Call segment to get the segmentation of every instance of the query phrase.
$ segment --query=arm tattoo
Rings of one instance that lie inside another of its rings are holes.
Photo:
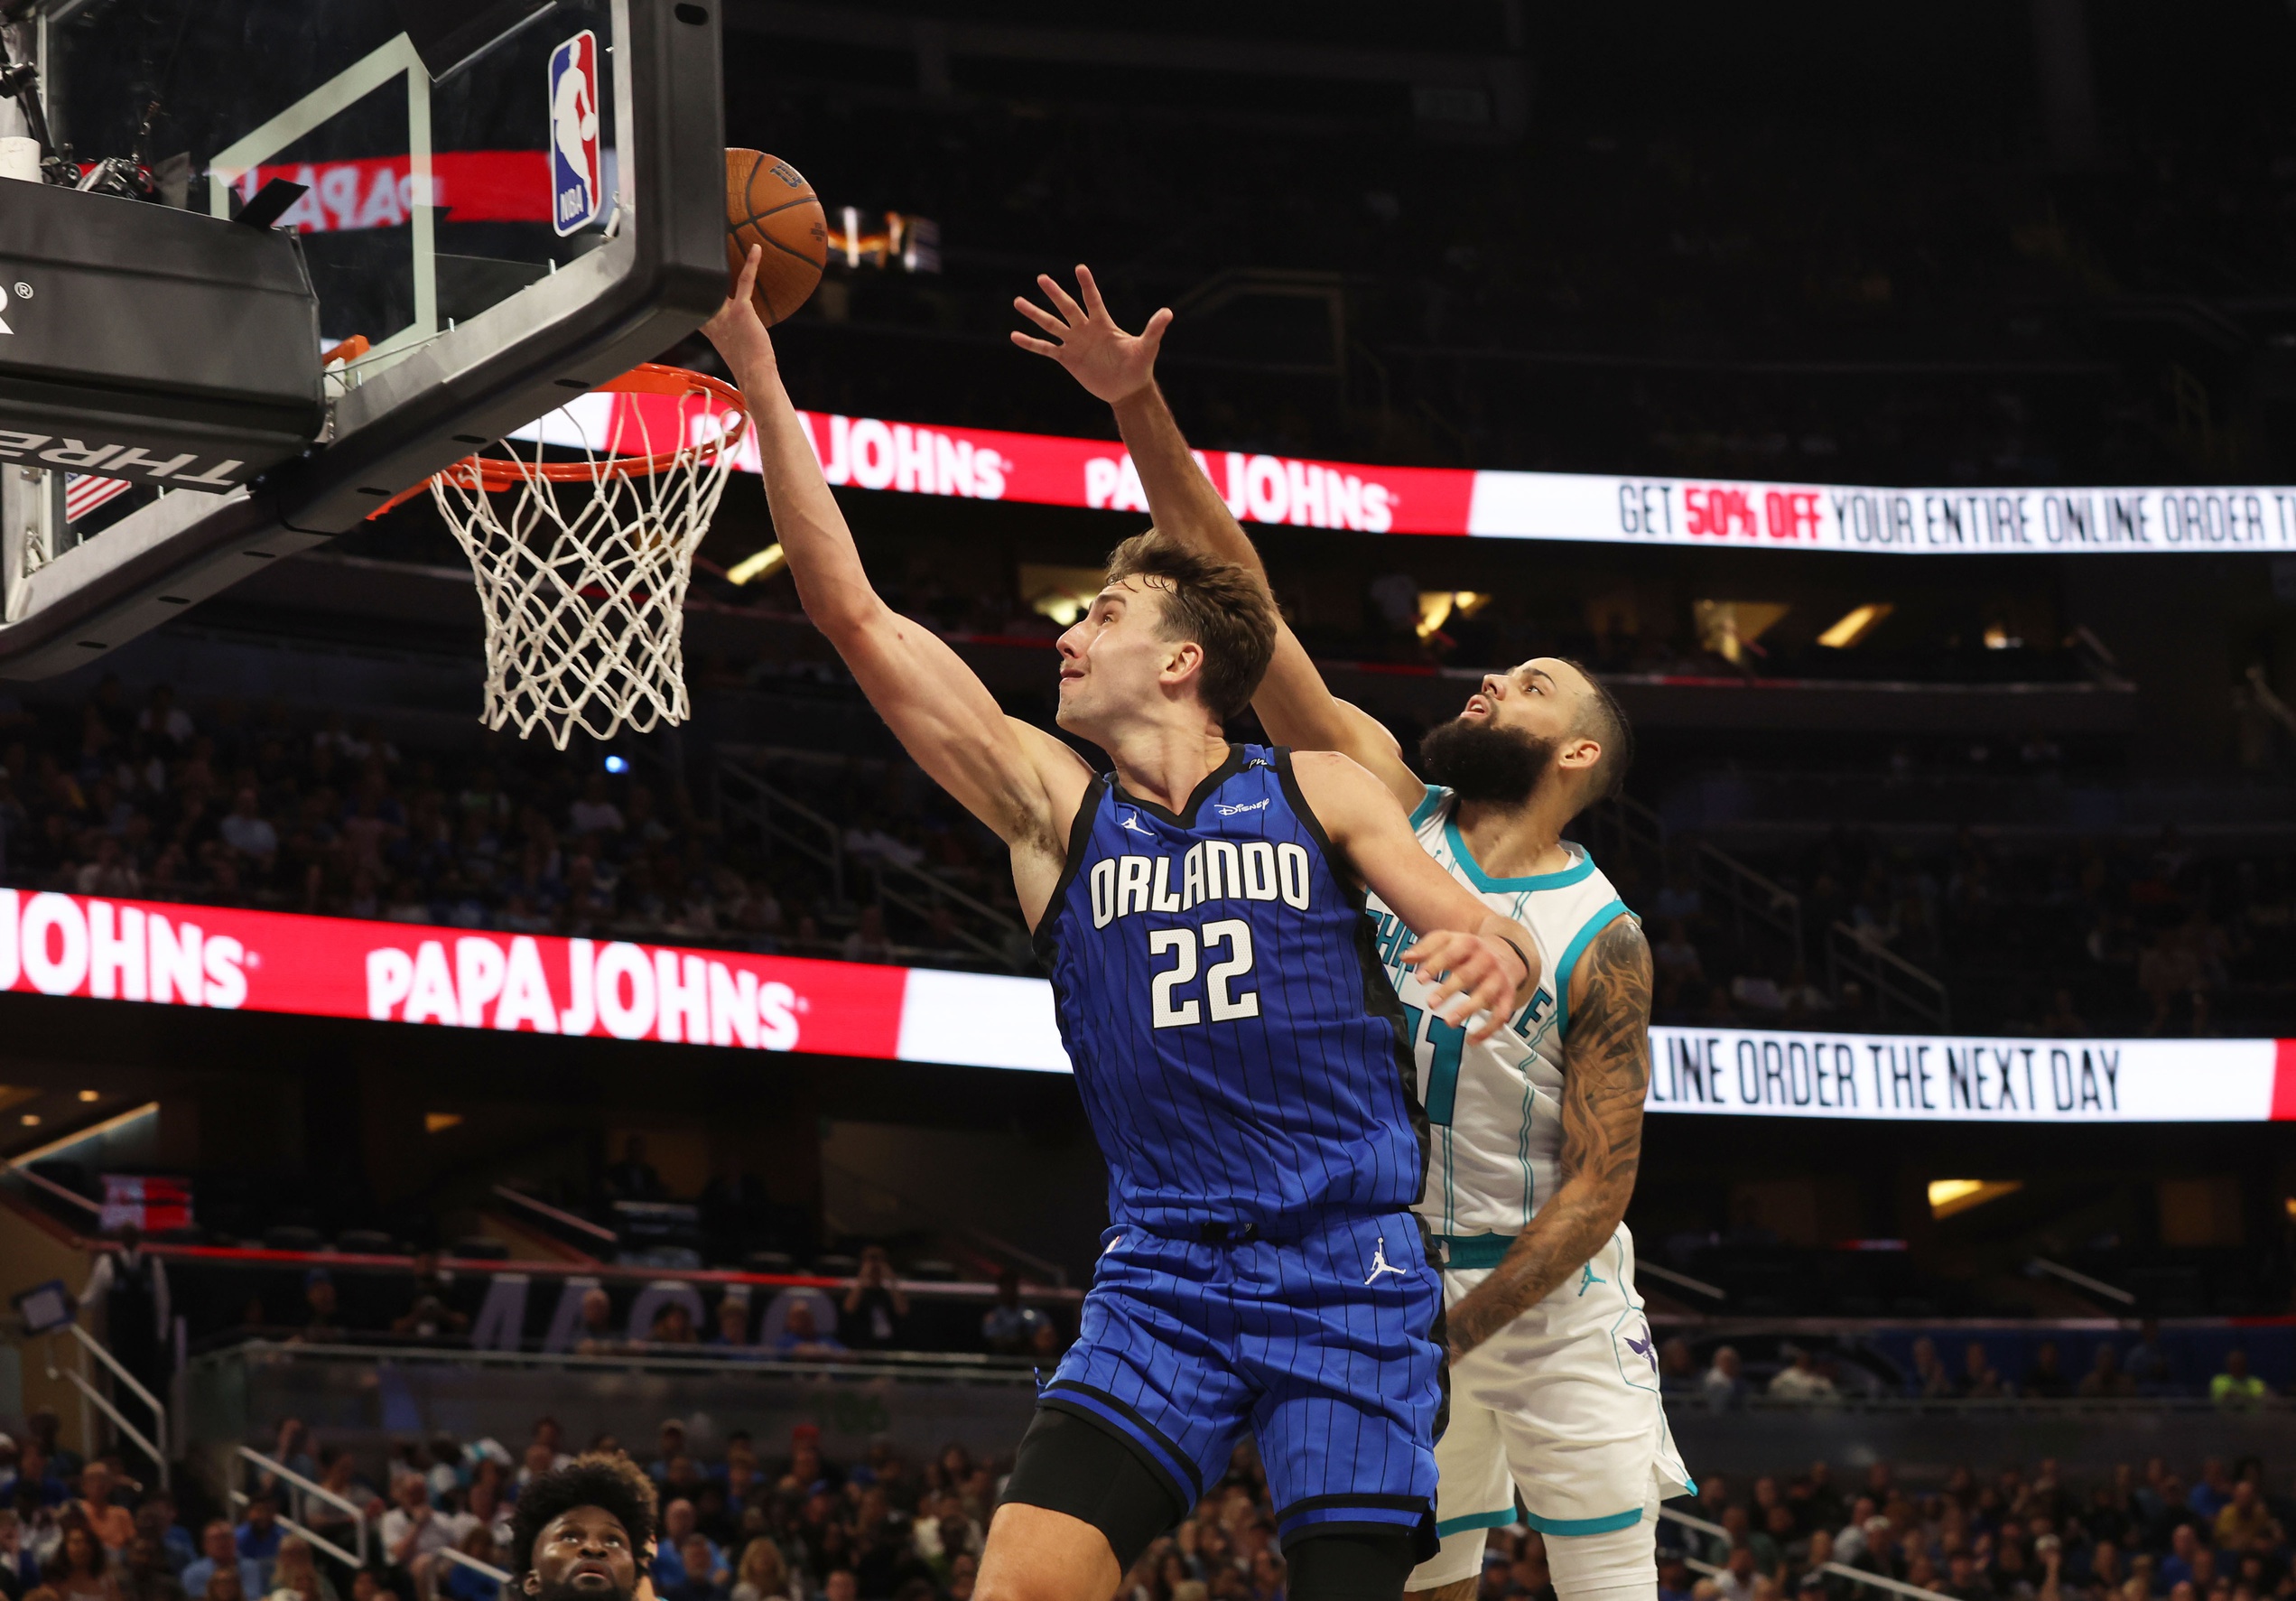
[[[1447,1325],[1453,1359],[1462,1357],[1554,1289],[1600,1250],[1623,1217],[1638,1170],[1642,1120],[1650,1066],[1649,1026],[1653,967],[1646,939],[1635,919],[1622,915],[1589,947],[1584,999],[1575,1007],[1564,1051],[1566,1069],[1562,1099],[1561,1184],[1538,1209],[1490,1277],[1449,1310]]]

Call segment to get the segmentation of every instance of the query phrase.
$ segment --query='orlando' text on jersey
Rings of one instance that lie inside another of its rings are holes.
[[[1129,796],[1106,777],[1087,791],[1072,834],[1065,872],[1037,931],[1052,974],[1061,1031],[1111,1175],[1111,1219],[1157,1230],[1221,1223],[1262,1224],[1325,1208],[1380,1213],[1418,1202],[1425,1173],[1425,1133],[1399,1007],[1373,946],[1371,926],[1294,780],[1288,750],[1232,745],[1228,760],[1202,782],[1181,814]]]

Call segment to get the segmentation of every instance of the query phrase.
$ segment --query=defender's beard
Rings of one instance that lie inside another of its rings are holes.
[[[1522,731],[1472,721],[1461,717],[1430,729],[1423,740],[1419,752],[1421,770],[1428,782],[1454,790],[1463,801],[1491,803],[1510,808],[1527,805],[1551,764],[1559,741],[1537,738]]]

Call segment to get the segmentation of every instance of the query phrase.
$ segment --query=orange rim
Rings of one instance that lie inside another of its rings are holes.
[[[367,519],[379,517],[443,479],[495,493],[537,482],[565,483],[594,482],[604,477],[630,478],[655,476],[691,460],[709,461],[738,444],[748,424],[739,389],[711,376],[662,364],[644,363],[597,386],[596,392],[657,395],[681,397],[698,394],[717,401],[734,414],[732,424],[717,438],[646,456],[612,458],[605,461],[565,462],[534,461],[515,458],[467,457],[386,501]]]

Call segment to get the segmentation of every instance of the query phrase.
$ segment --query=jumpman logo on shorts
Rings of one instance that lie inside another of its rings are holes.
[[[1594,1273],[1590,1263],[1582,1266],[1582,1278],[1578,1289],[1578,1296],[1582,1298],[1591,1287],[1596,1284],[1609,1282]]]
[[[1367,1287],[1375,1282],[1378,1277],[1384,1273],[1399,1276],[1408,1276],[1408,1271],[1390,1264],[1384,1257],[1384,1239],[1381,1235],[1377,1241],[1371,1271],[1364,1282]]]

